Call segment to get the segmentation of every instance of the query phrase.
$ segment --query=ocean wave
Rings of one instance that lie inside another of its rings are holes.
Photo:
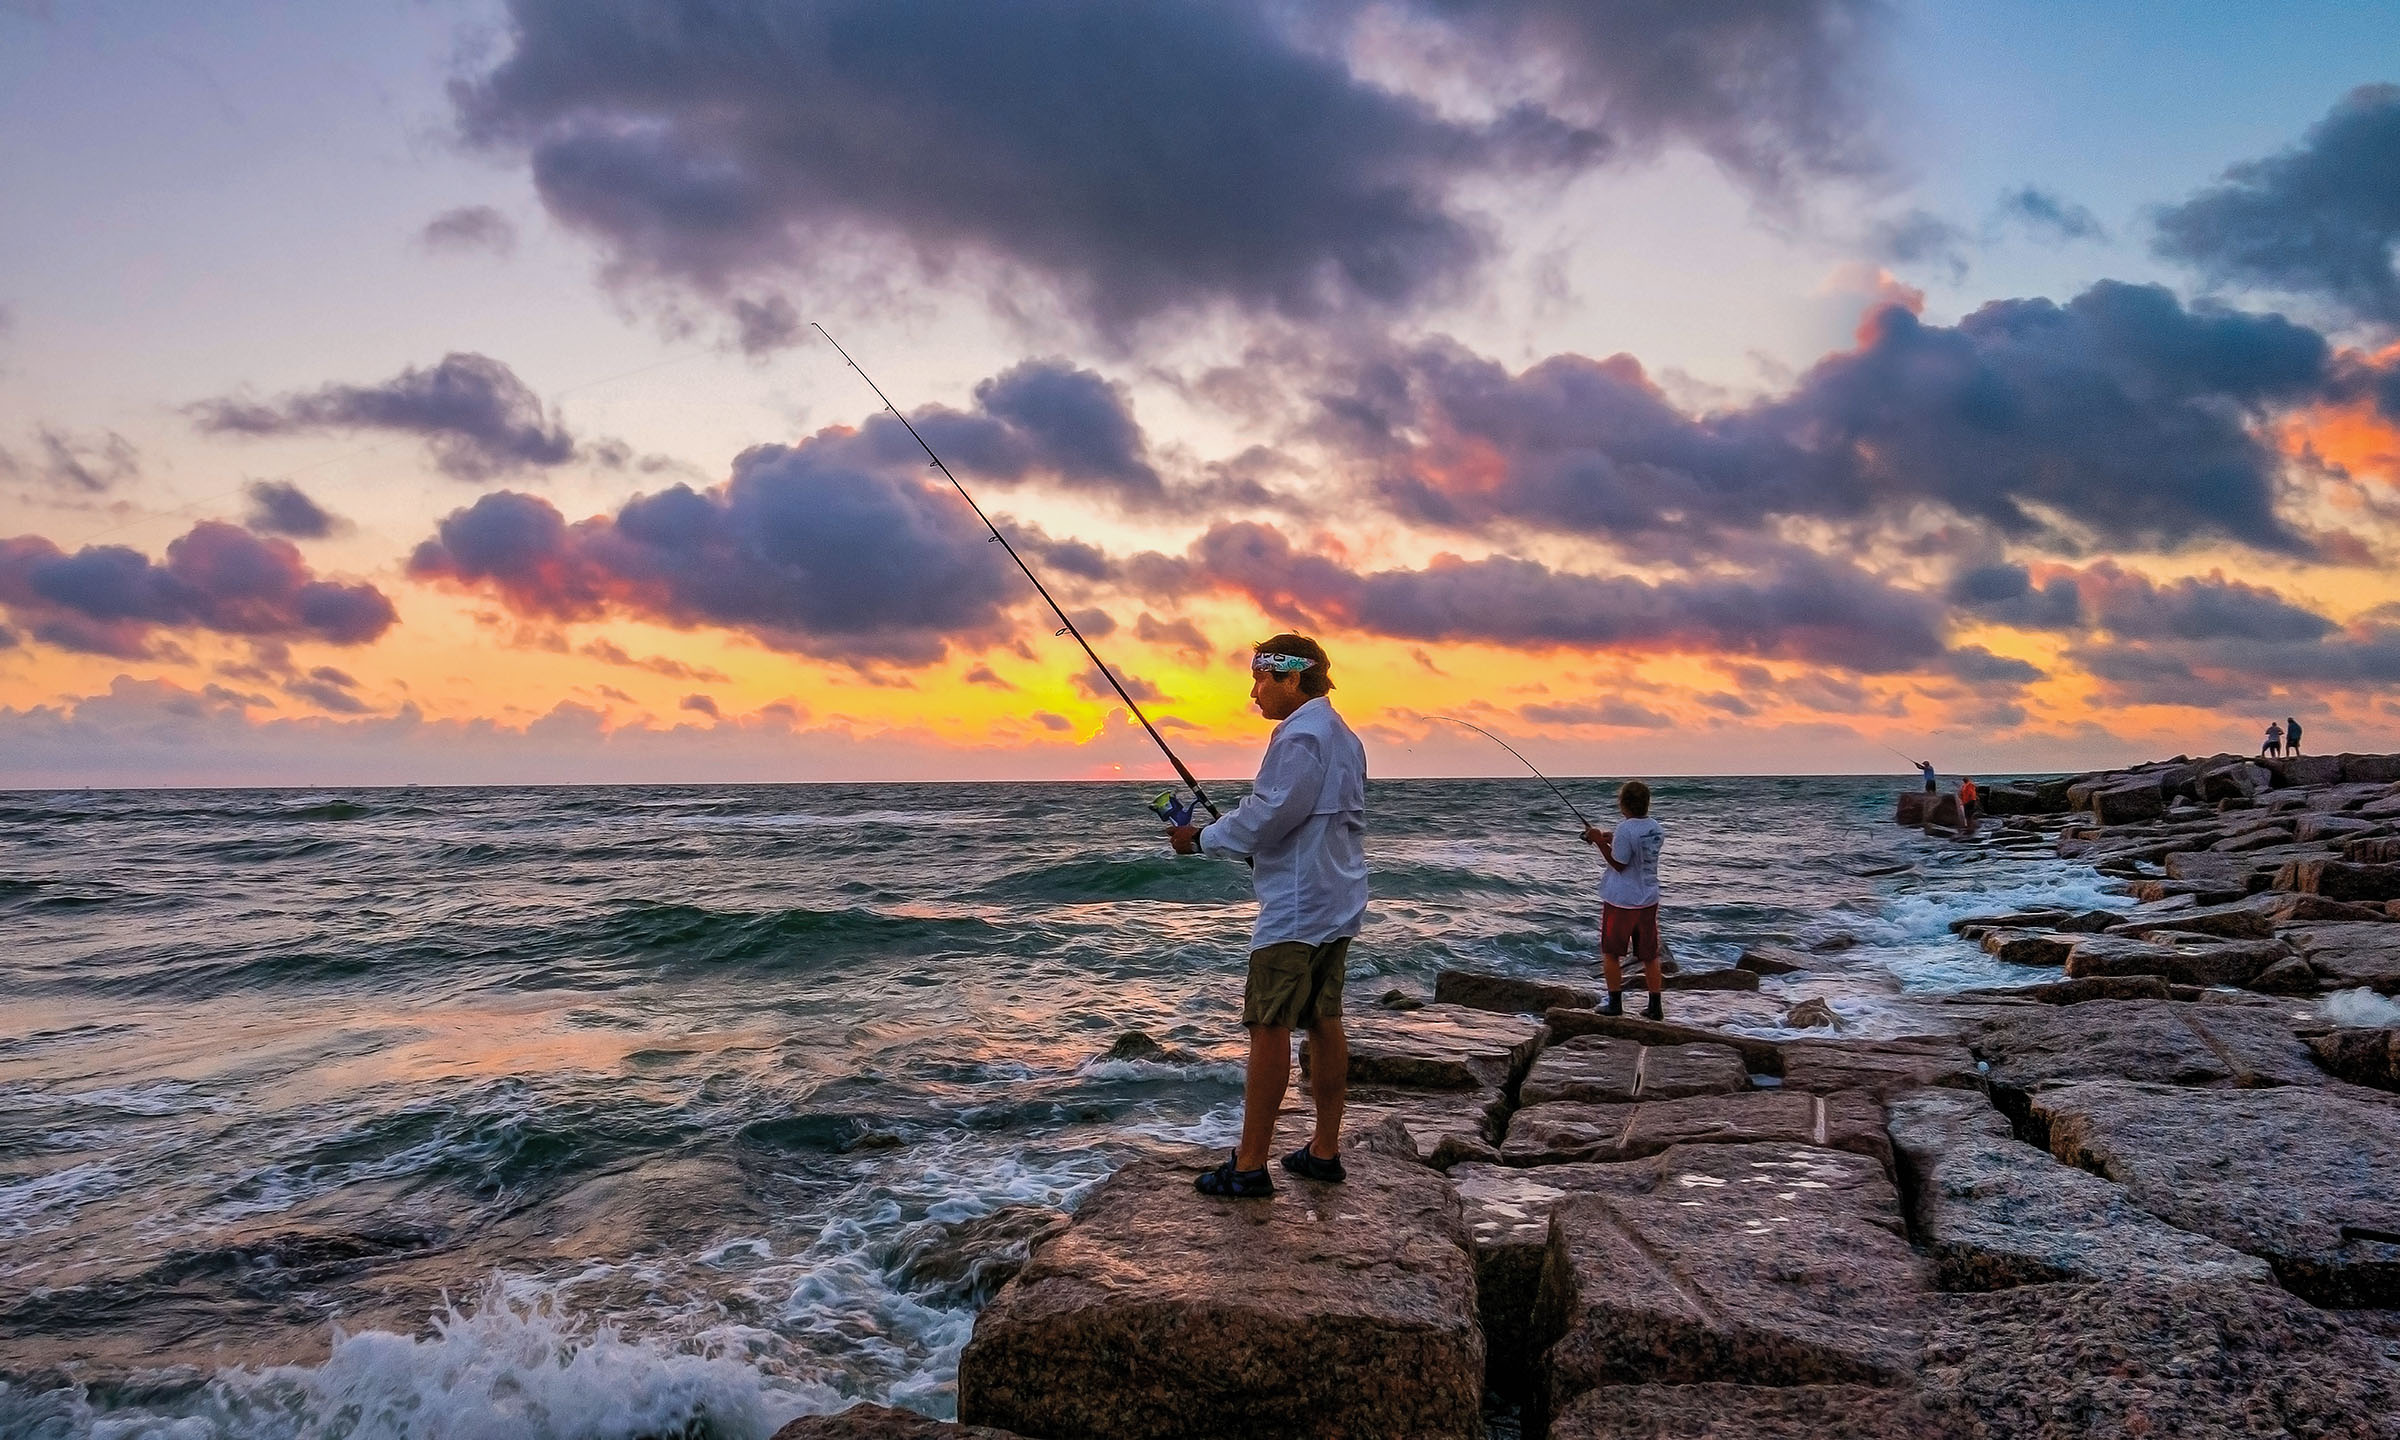
[[[808,961],[832,953],[878,950],[918,951],[959,946],[978,949],[1004,942],[1014,932],[979,916],[894,915],[862,907],[824,909],[800,907],[760,912],[720,910],[684,903],[636,901],[620,904],[596,923],[573,925],[553,934],[547,944],[563,943],[617,957],[668,953],[681,962],[710,965],[755,961]]]
[[[1237,865],[1208,862],[1163,852],[1136,858],[1080,859],[1045,863],[1010,871],[970,892],[969,898],[982,902],[1075,904],[1122,900],[1140,900],[1173,903],[1218,904],[1235,902],[1248,897],[1247,872]]]

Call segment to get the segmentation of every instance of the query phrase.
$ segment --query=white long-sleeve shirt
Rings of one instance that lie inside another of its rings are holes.
[[[1363,745],[1324,697],[1315,697],[1278,724],[1272,734],[1252,793],[1230,814],[1200,830],[1199,843],[1204,854],[1251,858],[1258,912],[1253,931],[1253,949],[1290,941],[1317,944],[1359,933],[1368,900],[1368,877],[1363,845],[1366,766]]]

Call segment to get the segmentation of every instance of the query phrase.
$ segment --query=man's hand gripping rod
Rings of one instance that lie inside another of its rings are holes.
[[[931,466],[949,481],[989,531],[989,541],[999,543],[1062,623],[1060,634],[1071,635],[1192,792],[1198,805],[1213,819],[1222,818],[1216,806],[1208,798],[1198,780],[1165,741],[1110,668],[1097,655],[1090,643],[1016,550],[908,420],[855,361],[819,323],[810,323],[828,341],[928,455]]]

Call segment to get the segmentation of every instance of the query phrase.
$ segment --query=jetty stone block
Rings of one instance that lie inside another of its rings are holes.
[[[1497,1013],[1539,1015],[1552,1008],[1594,1008],[1604,1001],[1604,994],[1598,989],[1481,972],[1443,970],[1436,977],[1434,1002]]]
[[[1550,1042],[1554,1044],[1582,1035],[1600,1035],[1631,1039],[1648,1045],[1719,1044],[1740,1052],[1750,1074],[1780,1075],[1782,1066],[1781,1051],[1777,1043],[1725,1031],[1671,1021],[1652,1022],[1632,1015],[1607,1016],[1597,1010],[1559,1009],[1548,1011],[1546,1017]],[[1772,1023],[1776,1012],[1761,1005],[1753,1018],[1763,1023]]]
[[[2132,1201],[2165,1221],[2266,1259],[2284,1287],[2320,1306],[2365,1307],[2400,1305],[2400,1147],[2400,1109],[2375,1092],[2332,1086],[2262,1090],[2196,1090],[2119,1080],[2100,1080],[2037,1094],[2031,1104],[2058,1158],[2121,1184]]]
[[[2280,870],[2274,887],[2337,901],[2378,903],[2400,898],[2400,863],[2364,863],[2329,859],[2296,861]]]
[[[1349,1078],[1352,1085],[1436,1089],[1483,1089],[1504,1091],[1520,1080],[1542,1044],[1543,1026],[1539,1020],[1439,1003],[1408,1012],[1355,1012],[1343,1018],[1349,1049]],[[1301,1052],[1304,1072],[1310,1056],[1305,1040]]]
[[[1594,1105],[1559,1102],[1522,1108],[1510,1118],[1502,1149],[1503,1160],[1513,1166],[1632,1160],[1660,1153],[1673,1146],[1791,1142],[1865,1155],[1889,1170],[1891,1151],[1882,1106],[1872,1095],[1855,1091],[1818,1095],[1778,1089],[1619,1105]]]
[[[1821,1094],[1859,1092],[1880,1096],[1931,1086],[1979,1089],[1982,1084],[1980,1068],[1963,1043],[1955,1035],[1855,1041],[1791,1041],[1784,1046],[1783,1090]]]
[[[1655,1188],[1659,1177],[1652,1163],[1568,1164],[1527,1169],[1488,1164],[1463,1164],[1449,1173],[1464,1208],[1474,1249],[1481,1323],[1486,1337],[1488,1374],[1494,1388],[1510,1394],[1525,1392],[1533,1384],[1540,1347],[1533,1328],[1535,1306],[1554,1207],[1572,1195],[1594,1193],[1644,1193]]]
[[[2249,1440],[2269,1436],[2388,1440],[2400,1435],[2400,1373],[2375,1344],[2332,1317],[2270,1286],[2143,1282],[2028,1286],[1990,1293],[1950,1295],[1935,1300],[1916,1393],[1929,1418],[1925,1439],[2014,1437],[2148,1437],[2152,1440]]]
[[[1980,941],[1983,952],[2006,963],[2035,967],[2053,967],[2063,965],[2077,937],[2050,931],[2001,928],[1985,932]]]
[[[1405,1155],[1441,1171],[1469,1161],[1498,1161],[1497,1136],[1509,1106],[1503,1093],[1497,1090],[1412,1090],[1382,1085],[1352,1088],[1345,1097],[1344,1130],[1349,1135],[1373,1135],[1393,1153]]]
[[[1970,1049],[1989,1065],[1990,1084],[2023,1094],[2093,1079],[2126,1078],[2190,1086],[2247,1088],[2320,1083],[2323,1077],[2307,1050],[2276,1011],[2175,1001],[2135,1000],[2037,1008],[1983,1018],[1966,1040]]]
[[[1658,1162],[1658,1186],[1647,1193],[1574,1195],[1556,1205],[1536,1309],[1539,1332],[1556,1338],[1543,1355],[1544,1399],[1553,1415],[1596,1386],[1648,1383],[1894,1384],[1914,1370],[1928,1276],[1906,1239],[1895,1190],[1879,1166],[1863,1157],[1801,1144],[1677,1146]]]
[[[2336,755],[2314,755],[2310,756],[2271,758],[2262,762],[2275,777],[2279,788],[2318,788],[2341,783],[2344,778],[2343,757]]]
[[[797,1418],[776,1431],[771,1440],[1021,1440],[1014,1433],[977,1425],[965,1425],[935,1420],[918,1413],[871,1403],[860,1403],[838,1413]]]
[[[1746,947],[1736,961],[1736,967],[1764,976],[1775,976],[1801,972],[1815,968],[1815,962],[1807,953],[1789,947],[1770,944],[1758,944]]]
[[[2114,934],[2078,937],[2065,963],[2070,978],[2155,976],[2176,984],[2205,986],[2222,985],[2246,986],[2272,965],[2290,957],[2292,952],[2278,940],[2254,939],[2206,943],[2175,943],[2170,940],[2149,940]]]
[[[2400,754],[2356,754],[2346,753],[2339,756],[2342,780],[2347,783],[2388,783],[2400,781]]]
[[[2089,808],[2095,819],[2105,825],[2119,825],[2157,819],[2165,812],[2165,801],[2161,788],[2155,780],[2138,780],[2093,790],[2088,798]]]
[[[2205,1237],[2172,1228],[2131,1202],[2120,1186],[2061,1163],[2047,1152],[2016,1140],[2007,1119],[1979,1095],[1955,1090],[1927,1090],[1896,1098],[1890,1103],[1889,1125],[1917,1235],[1932,1256],[1940,1286],[1947,1291],[1980,1291],[2030,1284],[2154,1277],[2218,1284],[2242,1281],[2272,1284],[2274,1277],[2264,1262]]]
[[[1209,1203],[1192,1193],[1192,1176],[1215,1156],[1194,1155],[1187,1164],[1138,1158],[1097,1187],[1067,1231],[1043,1245],[979,1316],[958,1368],[960,1418],[1052,1440],[1207,1440],[1229,1434],[1465,1440],[1478,1435],[1486,1349],[1477,1316],[1473,1255],[1460,1202],[1442,1175],[1364,1147],[1345,1156],[1350,1180],[1339,1187],[1285,1180],[1272,1199]]]
[[[1945,1440],[1954,1432],[1933,1428],[1933,1421],[1915,1392],[1856,1385],[1771,1386],[1712,1383],[1695,1385],[1610,1386],[1586,1392],[1552,1421],[1549,1440],[1829,1440]]]
[[[1894,823],[1904,826],[1917,827],[1924,823],[1931,799],[1930,793],[1922,791],[1904,791],[1899,794],[1894,815]]]
[[[1521,1086],[1520,1099],[1526,1107],[1561,1101],[1588,1103],[1628,1103],[1641,1099],[1669,1099],[1701,1094],[1724,1093],[1749,1089],[1749,1075],[1741,1054],[1729,1047],[1715,1044],[1648,1046],[1634,1040],[1607,1036],[1580,1036],[1550,1046],[1538,1058]]]
[[[2328,988],[2368,988],[2384,994],[2400,993],[2400,926],[2388,920],[2302,926],[2284,932],[2284,939],[2296,949]]]
[[[2334,1075],[2352,1083],[2390,1091],[2400,1091],[2400,1029],[2388,1028],[2344,1027],[2311,1038],[2308,1043],[2321,1064]]]

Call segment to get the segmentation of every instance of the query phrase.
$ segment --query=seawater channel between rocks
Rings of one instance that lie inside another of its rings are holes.
[[[0,1430],[10,1437],[367,1435],[506,1414],[516,1436],[766,1435],[785,1418],[867,1397],[949,1414],[959,1349],[1009,1257],[1133,1155],[1230,1138],[1238,1106],[1238,1001],[1249,911],[1241,868],[1166,855],[1140,786],[1098,784],[41,793],[0,797]],[[1763,983],[1767,1005],[1827,997],[1852,1036],[1905,1029],[1889,997],[2045,979],[1957,942],[1947,923],[1975,912],[2127,905],[2080,863],[1931,840],[1890,824],[1889,778],[1653,780],[1667,843],[1665,933],[1685,967],[1726,963],[1752,943],[1798,946],[1817,968]],[[1588,983],[1596,920],[1593,857],[1558,801],[1533,781],[1378,782],[1369,797],[1375,902],[1348,979],[1352,1008],[1455,967]],[[1133,1028],[1192,1054],[1190,1063],[1095,1059]],[[1606,811],[1614,782],[1568,782],[1588,810]]]

